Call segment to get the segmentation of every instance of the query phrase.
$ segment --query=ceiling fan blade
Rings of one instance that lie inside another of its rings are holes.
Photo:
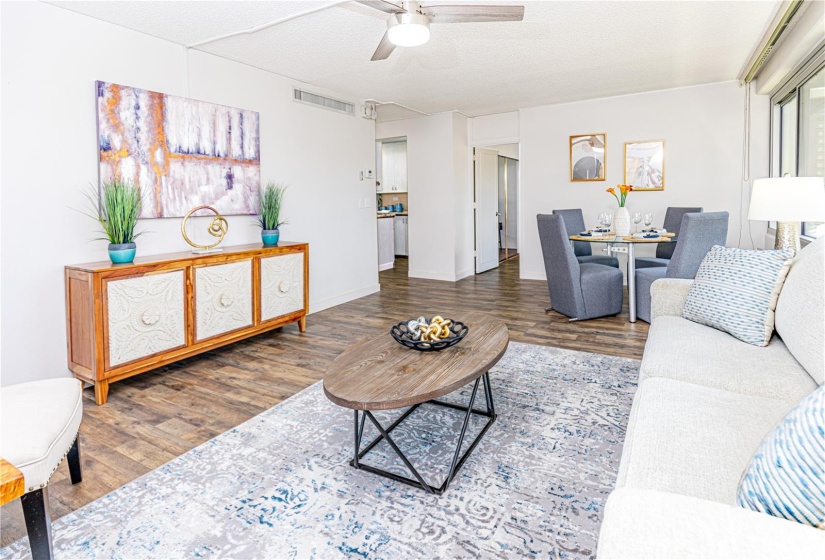
[[[403,7],[399,4],[397,4],[388,0],[356,0],[358,3],[381,11],[393,14],[396,13],[401,13],[405,11]]]
[[[389,41],[388,37],[388,33],[385,33],[373,55],[371,59],[372,61],[381,60],[385,60],[391,55],[395,48],[395,45]]]
[[[492,22],[513,21],[522,21],[524,16],[524,6],[480,5],[432,5],[428,6],[421,6],[421,11],[434,23]]]

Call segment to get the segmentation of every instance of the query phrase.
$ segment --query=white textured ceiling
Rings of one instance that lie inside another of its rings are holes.
[[[388,60],[371,62],[370,58],[385,30],[386,14],[355,3],[343,4],[248,35],[238,36],[201,46],[201,50],[338,92],[355,100],[371,99],[398,103],[429,113],[451,110],[477,115],[508,111],[523,107],[588,99],[734,79],[780,4],[776,1],[529,1],[523,2],[501,1],[496,4],[525,4],[524,22],[457,24],[432,24],[430,42],[418,48],[397,48]],[[124,2],[83,1],[54,3],[62,7],[184,45],[258,25],[326,4],[318,1]],[[432,1],[427,3],[485,3],[481,1]]]

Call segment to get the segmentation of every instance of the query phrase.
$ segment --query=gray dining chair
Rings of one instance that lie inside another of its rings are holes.
[[[636,287],[637,318],[650,322],[651,300],[650,290],[653,282],[661,278],[671,278],[694,279],[703,259],[714,245],[726,245],[729,216],[728,212],[710,212],[708,213],[686,213],[683,217],[676,243],[670,243],[675,246],[673,255],[666,267],[655,267],[636,269]]]
[[[618,258],[608,255],[593,255],[590,242],[573,241],[574,254],[580,263],[592,263],[610,266],[619,268]],[[585,227],[582,210],[580,209],[563,209],[551,211],[553,215],[557,215],[562,217],[565,229],[568,237],[585,231]]]
[[[569,317],[571,321],[588,319],[621,313],[623,300],[623,273],[617,268],[594,263],[579,263],[569,242],[563,219],[560,215],[539,215],[537,217],[539,235],[542,248],[551,304],[547,311],[554,310]]]
[[[655,257],[637,257],[635,260],[636,269],[655,267],[666,267],[673,254],[675,247],[675,243],[663,243],[657,244]],[[679,238],[682,221],[682,217],[687,213],[699,213],[703,212],[703,207],[668,207],[666,213],[663,225],[664,229],[675,234]]]

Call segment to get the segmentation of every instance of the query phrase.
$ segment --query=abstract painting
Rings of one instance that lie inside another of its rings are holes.
[[[181,217],[194,207],[201,205],[213,206],[221,215],[250,215],[258,212],[260,184],[260,151],[259,114],[255,111],[239,109],[105,82],[97,81],[97,107],[99,178],[101,183],[115,178],[132,182],[140,188],[143,201],[141,218],[158,218]]]
[[[570,178],[571,182],[588,181],[605,181],[606,141],[606,134],[602,133],[570,136]]]
[[[665,159],[664,154],[665,144],[664,140],[653,140],[649,141],[629,142],[625,143],[625,177],[624,184],[631,185],[634,190],[664,190],[664,169]]]

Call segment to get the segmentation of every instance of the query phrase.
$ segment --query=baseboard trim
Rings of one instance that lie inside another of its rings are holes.
[[[367,296],[380,291],[380,284],[375,284],[370,286],[342,294],[337,295],[320,301],[310,302],[310,308],[309,315],[363,297]]]
[[[456,278],[456,280],[460,280],[467,277],[474,275],[474,270],[472,269],[468,269],[457,273]]]
[[[378,268],[379,272],[391,269],[395,268],[394,267],[394,262],[392,263],[379,264]]]
[[[453,275],[442,273],[409,269],[408,274],[409,277],[414,278],[426,279],[443,281],[452,282],[456,282],[456,277]]]

